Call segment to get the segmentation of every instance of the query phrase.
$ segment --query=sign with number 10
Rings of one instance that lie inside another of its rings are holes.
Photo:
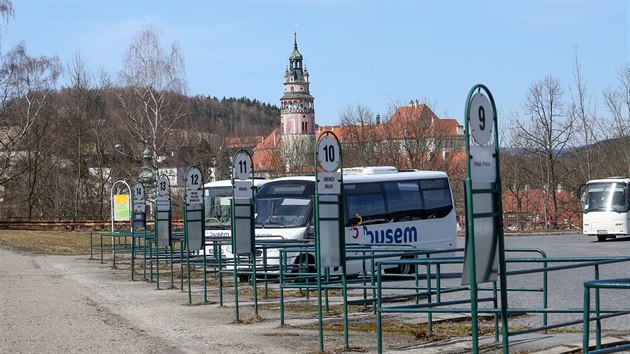
[[[317,156],[320,164],[323,169],[328,172],[335,172],[339,168],[340,160],[340,148],[337,140],[331,136],[325,136],[319,140],[318,145],[318,152]]]

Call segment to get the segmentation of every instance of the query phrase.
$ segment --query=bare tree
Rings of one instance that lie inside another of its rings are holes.
[[[343,131],[342,136],[343,162],[346,167],[359,166],[371,166],[379,164],[379,145],[381,144],[382,134],[380,134],[382,127],[377,121],[369,108],[359,104],[353,106],[349,104],[341,114],[340,121]]]
[[[46,105],[51,91],[54,87],[60,74],[61,68],[57,58],[49,58],[45,57],[35,58],[28,55],[25,47],[23,42],[2,57],[2,63],[0,67],[0,186],[26,171],[22,169],[14,168],[13,160],[23,148],[21,145],[27,134],[37,120],[41,118],[43,109]]]
[[[409,106],[390,106],[390,117],[383,126],[383,155],[389,163],[403,169],[411,168],[425,170],[441,170],[449,173],[454,173],[449,167],[456,167],[452,160],[453,154],[461,148],[451,135],[449,123],[456,123],[439,119],[427,105],[416,100],[410,102]]]
[[[608,110],[612,116],[612,124],[608,132],[608,138],[616,140],[615,149],[611,151],[612,155],[609,155],[609,159],[613,161],[618,161],[618,163],[610,165],[617,166],[624,166],[620,174],[630,175],[630,65],[626,64],[618,73],[618,83],[617,88],[609,88],[603,91],[603,96]]]
[[[576,133],[572,142],[574,148],[572,156],[575,162],[571,166],[577,170],[572,175],[577,178],[572,182],[586,181],[594,178],[593,171],[598,170],[599,160],[594,151],[594,144],[601,140],[600,128],[603,118],[597,116],[596,108],[596,104],[587,86],[588,82],[583,76],[580,64],[576,52],[574,67],[573,80],[573,86],[570,86],[571,102],[568,113],[572,118],[575,123],[575,127]]]
[[[10,19],[14,18],[14,11],[12,3],[10,0],[0,0],[0,17],[4,23],[8,23]],[[0,25],[0,29],[4,26]]]
[[[558,171],[559,159],[566,150],[569,140],[574,128],[572,116],[565,113],[562,100],[564,92],[558,80],[548,75],[543,81],[536,82],[531,85],[524,106],[524,110],[529,117],[528,121],[524,123],[517,119],[518,134],[529,147],[528,151],[532,154],[531,160],[538,160],[537,171],[530,171],[539,178],[541,187],[545,194],[545,201],[550,201],[544,203],[546,223],[555,227],[558,214],[558,204],[556,190],[560,185],[560,177]],[[549,204],[551,209],[547,210]]]
[[[48,102],[42,109],[42,113],[25,135],[23,143],[24,150],[19,159],[21,163],[25,168],[25,177],[22,183],[27,193],[26,197],[23,199],[26,203],[28,219],[32,219],[34,216],[41,217],[47,214],[46,200],[48,194],[45,186],[57,171],[57,175],[53,178],[59,178],[59,166],[52,162],[59,159],[54,154],[54,148],[59,139],[55,135],[52,127],[55,120],[55,112],[52,104]],[[57,193],[58,198],[60,193]],[[67,199],[59,198],[63,200]]]
[[[67,66],[69,87],[62,91],[61,97],[65,104],[60,106],[61,113],[60,118],[63,122],[64,129],[60,129],[60,135],[64,137],[65,156],[70,160],[68,167],[71,171],[73,184],[72,189],[73,195],[71,216],[73,219],[91,217],[104,218],[107,210],[104,206],[107,200],[108,193],[106,189],[111,177],[111,166],[109,157],[112,153],[113,123],[107,116],[105,108],[106,102],[102,89],[95,86],[93,77],[87,72],[85,60],[78,52]]]
[[[519,132],[518,127],[518,123],[519,118],[517,113],[512,113],[511,118],[505,120],[505,125],[499,124],[501,144],[504,148],[500,156],[500,170],[504,199],[507,203],[503,204],[504,212],[507,216],[511,224],[521,230],[530,227],[529,223],[532,219],[542,207],[541,205],[532,203],[530,196],[531,192],[531,186],[538,186],[537,180],[531,179],[538,174],[535,167],[539,165],[538,161],[533,162],[529,159],[538,155],[529,153],[533,149],[528,141]]]
[[[186,114],[181,97],[187,90],[185,78],[183,54],[177,43],[173,43],[169,48],[163,48],[156,30],[148,26],[133,40],[128,49],[124,61],[124,69],[120,74],[121,82],[124,87],[124,91],[117,96],[130,123],[128,131],[143,148],[149,148],[152,155],[152,167],[156,175],[160,156],[164,156],[168,151],[169,138],[176,123]]]
[[[289,175],[297,175],[309,173],[312,173],[313,167],[308,166],[314,166],[314,152],[315,136],[307,134],[297,134],[293,135],[282,135],[281,151],[282,163],[284,167],[284,172]]]

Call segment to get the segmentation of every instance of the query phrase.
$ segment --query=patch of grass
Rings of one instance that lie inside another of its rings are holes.
[[[90,241],[89,232],[65,231],[43,231],[21,230],[0,230],[0,246],[2,246],[21,251],[39,254],[58,255],[89,255],[90,251]],[[100,242],[99,238],[95,237],[93,242]]]
[[[263,322],[265,319],[262,317],[258,315],[254,316],[255,317],[244,319],[240,319],[237,321],[231,322],[234,324],[243,324],[248,325],[246,324],[251,324],[259,322]]]
[[[264,286],[258,285],[257,294],[259,299],[279,299],[280,295],[280,290],[272,288],[268,288],[267,291],[268,295],[265,297],[265,291]],[[253,287],[249,284],[243,285],[239,284],[239,294],[246,296],[248,296],[253,300]],[[305,295],[304,293],[297,290],[285,290],[283,296],[286,298],[304,297]]]
[[[429,332],[427,323],[413,324],[398,320],[387,320],[382,322],[382,329],[383,333],[403,335],[412,335],[416,340],[431,341],[437,341],[455,337],[466,337],[471,335],[472,331],[472,326],[469,318],[464,318],[460,320],[447,320],[433,323],[433,331]],[[377,333],[377,327],[375,321],[366,321],[368,322],[350,324],[348,329],[355,331],[373,333]],[[494,323],[490,320],[479,320],[478,327],[479,336],[494,334]],[[341,332],[345,329],[342,323],[331,323],[324,325],[324,331]],[[318,329],[314,326],[307,329]]]
[[[284,304],[285,311],[293,312],[298,313],[311,313],[316,314],[318,310],[317,298],[313,296],[312,301],[288,302]],[[339,315],[343,313],[343,305],[329,305],[329,311],[327,312],[324,304],[322,304],[322,309],[326,315]],[[360,305],[351,305],[347,307],[349,313],[357,313],[372,312],[371,308],[366,308]],[[279,310],[280,306],[276,304],[269,304],[267,305],[263,305],[262,308],[269,310]]]

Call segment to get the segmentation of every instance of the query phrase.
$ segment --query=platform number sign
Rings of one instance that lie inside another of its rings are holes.
[[[187,188],[190,189],[197,190],[195,189],[200,189],[201,181],[201,172],[194,168],[189,171],[189,173],[187,177]]]
[[[135,213],[140,213],[144,212],[145,208],[145,194],[143,185],[140,183],[138,183],[134,186],[133,191],[133,209]]]
[[[494,114],[491,103],[485,95],[479,92],[472,97],[469,112],[469,129],[474,140],[480,145],[484,146],[489,143],[492,135]]]
[[[340,164],[340,148],[337,140],[330,136],[326,136],[319,140],[318,147],[318,160],[323,169],[328,172],[334,172],[339,168]]]
[[[201,171],[196,167],[192,167],[188,169],[186,177],[186,203],[190,205],[191,204],[202,204],[202,193],[203,179]]]
[[[156,205],[157,211],[168,211],[171,209],[170,200],[170,182],[169,178],[165,175],[161,175],[157,181],[157,197],[155,201]]]
[[[251,168],[252,163],[250,155],[245,152],[240,152],[235,155],[233,163],[234,174],[237,180],[244,180],[252,178],[252,166]]]
[[[144,202],[144,188],[142,184],[141,183],[137,183],[134,188],[134,200]]]
[[[158,196],[167,196],[169,195],[169,191],[170,183],[168,177],[164,175],[162,175],[158,180],[157,185],[158,189],[157,187]]]

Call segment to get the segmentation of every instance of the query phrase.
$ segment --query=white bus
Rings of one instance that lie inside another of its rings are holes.
[[[450,184],[446,173],[434,171],[419,171],[399,172],[393,167],[368,167],[362,168],[344,169],[343,181],[345,238],[347,244],[375,244],[406,245],[419,249],[447,249],[456,248],[457,242],[455,208]],[[292,240],[301,240],[313,238],[313,198],[315,187],[314,177],[286,177],[271,181],[262,186],[256,196],[256,238],[270,237]],[[347,274],[359,273],[362,267],[359,261],[355,264],[347,264]],[[403,273],[410,273],[414,271],[413,267],[406,266],[391,270]],[[304,255],[296,255],[293,259],[294,264],[303,260]],[[313,265],[312,258],[307,261]]]
[[[231,212],[230,205],[232,197],[232,180],[221,180],[204,184],[204,194],[205,216],[206,220],[205,225],[205,233],[206,237],[230,237],[231,219]],[[254,192],[269,180],[255,178],[254,181]]]
[[[629,236],[629,231],[630,217],[629,212],[629,187],[630,179],[622,177],[612,177],[604,179],[600,179],[588,181],[585,185],[581,185],[578,190],[578,194],[581,198],[583,206],[583,235],[596,236],[598,241],[604,241],[608,238],[614,238],[617,236]]]

